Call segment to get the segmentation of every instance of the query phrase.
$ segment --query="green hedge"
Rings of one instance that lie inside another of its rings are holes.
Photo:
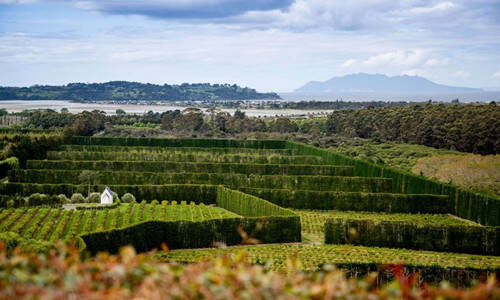
[[[305,165],[254,164],[217,163],[168,162],[127,161],[80,161],[62,160],[58,161],[38,160],[28,160],[26,167],[29,169],[48,169],[71,170],[88,170],[111,171],[157,172],[171,172],[180,173],[184,172],[197,173],[227,173],[250,174],[273,175],[312,175],[335,176],[352,176],[353,172],[353,168],[349,166]]]
[[[298,151],[290,149],[269,149],[249,148],[227,147],[212,147],[208,148],[198,147],[171,147],[149,146],[114,146],[92,145],[65,145],[64,150],[68,152],[72,151],[89,152],[126,152],[149,153],[156,153],[160,154],[175,153],[179,152],[184,153],[200,153],[198,152],[217,154],[238,154],[261,155],[293,155]]]
[[[130,193],[134,195],[138,201],[145,200],[149,202],[153,200],[182,201],[210,204],[215,204],[217,196],[217,187],[208,185],[182,185],[110,185],[111,190],[121,196],[126,193]],[[69,197],[75,193],[87,194],[88,185],[58,184],[45,184],[23,183],[5,183],[0,185],[0,194],[13,195],[17,194],[26,196],[36,193],[41,193],[49,195],[58,195],[63,194]],[[91,192],[102,192],[106,185],[91,185]]]
[[[212,247],[219,243],[230,245],[240,244],[243,240],[237,230],[240,225],[246,233],[256,232],[254,237],[263,243],[301,242],[299,217],[274,216],[261,218],[233,218],[217,219],[199,222],[183,221],[170,222],[158,221],[148,221],[123,228],[81,235],[87,250],[94,254],[100,251],[117,252],[122,246],[132,245],[141,252],[160,248],[163,242],[171,249],[194,248],[201,248]],[[255,229],[263,222],[263,226],[257,232]]]
[[[491,197],[476,193],[448,184],[443,183],[420,176],[388,167],[359,160],[331,151],[293,142],[287,142],[287,148],[296,150],[300,155],[316,155],[322,157],[325,163],[335,165],[350,165],[354,166],[354,174],[357,176],[392,178],[392,193],[421,194],[439,194],[448,196],[448,203],[447,207],[451,208],[449,212],[460,217],[474,221],[484,225],[495,226],[500,226],[500,198],[496,197]]]
[[[294,212],[254,196],[246,194],[240,191],[231,190],[219,185],[217,192],[217,206],[221,207],[245,217],[277,216],[297,216]]]
[[[489,255],[500,255],[500,227],[456,225],[446,225],[440,224],[419,226],[413,223],[400,221],[379,221],[347,219],[343,218],[329,218],[325,223],[325,243],[330,244],[340,244],[351,243],[355,245],[426,250]]]
[[[13,169],[18,169],[19,167],[19,160],[15,157],[10,157],[6,159],[1,161],[0,162],[0,179],[5,177],[8,175],[8,171],[12,170]]]
[[[323,190],[373,192],[390,192],[391,188],[391,180],[383,178],[349,177],[325,176],[297,176],[263,175],[229,174],[199,173],[164,173],[142,172],[115,172],[101,171],[98,175],[97,182],[101,184],[114,185],[134,185],[151,184],[155,185],[168,184],[200,184],[223,185],[236,189],[240,187],[296,189],[305,190]],[[82,171],[68,170],[37,170],[33,169],[21,170],[11,170],[9,173],[9,182],[15,182],[38,183],[65,183],[80,184],[79,176]]]
[[[409,194],[376,193],[346,192],[315,191],[307,190],[267,189],[250,188],[238,188],[244,192],[262,198],[283,207],[288,207],[298,209],[337,210],[348,211],[367,211],[397,213],[445,213],[449,211],[447,197],[443,195]]]
[[[284,149],[287,141],[279,140],[242,140],[220,139],[186,139],[180,138],[172,139],[150,138],[126,138],[104,137],[91,137],[77,136],[71,138],[71,144],[80,145],[92,145],[115,146],[143,146],[166,147],[203,147],[207,148],[214,147],[231,147],[248,148],[271,149]]]
[[[271,154],[267,155],[263,154],[232,154],[201,152],[191,152],[187,153],[177,152],[163,153],[143,151],[145,152],[107,152],[67,151],[53,151],[47,153],[47,158],[51,160],[81,160],[98,161],[102,160],[111,161],[163,161],[186,162],[207,162],[230,163],[248,163],[271,164],[302,164],[319,165],[323,163],[321,157],[315,156],[291,156],[276,154]]]

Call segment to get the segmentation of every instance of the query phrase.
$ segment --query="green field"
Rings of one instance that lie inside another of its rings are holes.
[[[45,208],[23,208],[2,210],[0,214],[0,232],[7,231],[16,233],[25,238],[53,242],[59,240],[71,240],[82,234],[109,230],[132,225],[141,222],[153,220],[160,221],[173,221],[184,220],[197,222],[208,220],[226,218],[240,218],[240,216],[221,208],[208,206],[203,204],[196,205],[192,203],[188,204],[184,202],[178,203],[174,201],[169,203],[165,201],[160,205],[142,203],[138,204],[121,204],[118,208],[100,209],[84,209],[80,210]]]

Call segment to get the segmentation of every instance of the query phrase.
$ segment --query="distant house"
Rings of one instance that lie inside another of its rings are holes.
[[[101,204],[112,204],[113,202],[113,193],[107,185],[104,191],[101,195]]]

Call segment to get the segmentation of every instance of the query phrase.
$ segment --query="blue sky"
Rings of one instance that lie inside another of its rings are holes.
[[[112,80],[125,80],[156,83],[207,82],[216,83],[234,83],[255,88],[261,91],[290,91],[312,80],[326,80],[334,76],[360,72],[372,73],[420,75],[442,84],[476,87],[500,87],[500,0],[459,0],[455,1],[385,0],[93,0],[0,0],[0,86],[22,86],[36,84],[65,84],[69,82],[102,82]]]

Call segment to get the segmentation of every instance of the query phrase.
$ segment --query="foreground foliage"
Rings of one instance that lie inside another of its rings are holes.
[[[180,299],[324,299],[351,297],[361,299],[433,299],[437,298],[456,299],[498,299],[500,295],[500,288],[493,277],[486,283],[467,289],[456,289],[446,285],[435,287],[424,285],[418,286],[414,277],[404,278],[400,268],[393,268],[398,280],[379,288],[374,277],[370,276],[362,280],[345,279],[342,272],[330,269],[312,273],[304,273],[295,269],[295,260],[287,260],[288,272],[284,273],[267,270],[261,266],[248,264],[242,251],[233,258],[228,257],[218,258],[200,263],[185,265],[174,263],[162,263],[149,256],[136,254],[132,248],[125,248],[116,256],[101,254],[94,258],[83,261],[77,251],[64,248],[46,255],[40,255],[32,253],[17,253],[11,257],[6,255],[2,245],[0,249],[0,286],[0,299],[30,299],[34,298],[53,299]]]

